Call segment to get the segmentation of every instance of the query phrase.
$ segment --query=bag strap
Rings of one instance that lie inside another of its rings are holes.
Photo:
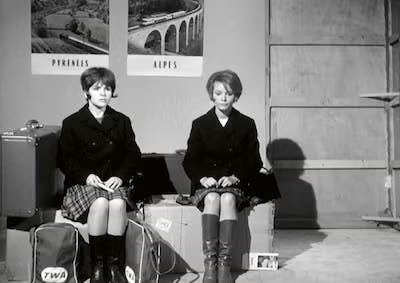
[[[173,258],[172,262],[171,267],[166,270],[161,272],[159,269],[159,267],[161,260],[161,247],[160,243],[161,241],[159,238],[156,242],[153,237],[153,234],[150,228],[144,223],[142,223],[145,232],[148,236],[150,240],[151,244],[151,253],[155,256],[151,258],[151,263],[153,268],[158,275],[164,275],[170,272],[175,268],[176,262],[176,254],[172,247],[170,243],[163,241],[166,245],[170,247],[171,251],[173,251]],[[155,246],[157,246],[157,251],[155,251]]]

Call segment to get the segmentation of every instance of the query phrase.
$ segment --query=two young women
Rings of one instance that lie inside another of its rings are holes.
[[[135,141],[135,137],[129,118],[108,105],[115,92],[115,76],[108,68],[90,68],[81,75],[81,84],[87,103],[77,112],[64,119],[59,143],[60,167],[65,175],[65,193],[62,209],[63,216],[73,220],[88,224],[92,266],[91,283],[113,282],[118,283],[126,281],[120,269],[122,251],[124,246],[123,237],[127,223],[128,183],[130,177],[137,171],[141,153]],[[238,211],[245,207],[248,199],[247,191],[253,178],[260,170],[262,163],[259,153],[259,144],[254,120],[242,114],[233,107],[242,94],[242,84],[237,74],[229,70],[224,70],[211,75],[206,86],[209,97],[214,105],[208,112],[193,121],[183,166],[192,183],[193,192],[192,201],[202,212],[203,246],[205,271],[203,282],[233,282],[230,270],[232,259],[232,240]],[[103,190],[102,185],[110,188],[113,192]]]

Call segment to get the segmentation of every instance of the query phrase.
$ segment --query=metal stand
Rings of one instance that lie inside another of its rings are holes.
[[[370,221],[377,222],[377,225],[383,224],[391,226],[396,229],[400,231],[400,218],[398,214],[400,210],[400,207],[396,207],[396,190],[395,181],[392,173],[394,168],[393,166],[397,162],[393,160],[395,156],[393,152],[394,144],[395,140],[391,137],[394,137],[393,128],[393,108],[400,105],[400,92],[391,92],[389,93],[381,93],[361,94],[360,97],[365,98],[377,99],[386,102],[385,107],[389,119],[387,119],[388,123],[387,127],[388,143],[388,149],[387,172],[390,177],[390,184],[385,186],[389,191],[387,205],[387,209],[386,209],[388,216],[362,216],[363,221]]]

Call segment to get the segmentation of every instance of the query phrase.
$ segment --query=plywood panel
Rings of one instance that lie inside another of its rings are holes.
[[[353,104],[361,105],[372,102],[376,105],[382,105],[382,102],[374,102],[369,99],[360,98],[358,94],[386,92],[385,47],[359,46],[272,46],[271,51],[271,70],[270,93],[273,105],[280,105],[285,104],[294,106],[303,104],[328,106],[337,104],[342,100],[346,105]]]
[[[4,262],[6,257],[6,252],[5,254],[6,246],[6,229],[7,231],[6,222],[6,217],[4,217],[0,216],[0,275],[2,271],[1,261],[2,262]]]
[[[392,158],[396,160],[400,160],[400,105],[393,108],[392,109],[391,118],[392,116],[392,128],[391,130],[392,140],[393,146],[392,144],[393,156]]]
[[[400,171],[398,167],[397,169],[393,170],[393,183],[392,190],[393,188],[392,201],[393,206],[394,210],[393,213],[395,217],[400,217]]]
[[[391,32],[392,34],[396,33],[400,33],[400,1],[396,0],[392,0],[391,2],[390,0],[391,16]]]
[[[392,58],[391,59],[392,75],[391,80],[392,78],[392,91],[400,91],[400,44],[399,40],[400,32],[400,1],[391,1],[391,11],[392,15],[391,20],[391,26],[390,37],[392,46],[391,50],[391,54]]]
[[[344,228],[371,227],[370,224],[362,221],[361,216],[368,215],[375,216],[384,214],[387,207],[386,202],[387,202],[384,185],[385,170],[302,170],[301,168],[297,170],[277,170],[278,181],[282,197],[277,203],[275,221],[278,228],[296,227],[309,228]]]
[[[395,91],[399,91],[400,89],[400,43],[399,41],[391,47],[391,53],[392,59],[391,57],[392,65],[392,79],[391,77],[392,83],[392,90]]]
[[[303,160],[307,159],[314,160],[322,160],[326,159],[341,160],[386,160],[386,152],[385,113],[383,109],[375,108],[272,108],[271,119],[271,143],[268,145],[267,150],[274,160]]]
[[[384,10],[384,0],[270,0],[271,19],[270,28],[271,43],[308,43],[339,44],[384,44],[385,25]]]

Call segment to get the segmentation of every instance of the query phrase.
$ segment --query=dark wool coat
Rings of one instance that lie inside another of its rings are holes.
[[[140,150],[135,141],[135,135],[132,129],[131,123],[129,118],[123,114],[107,106],[102,123],[100,124],[91,113],[88,108],[88,103],[82,109],[63,120],[61,134],[59,141],[59,150],[58,159],[60,168],[65,175],[64,187],[67,188],[77,184],[85,185],[87,176],[93,173],[100,177],[103,182],[113,176],[120,177],[123,181],[123,185],[127,185],[129,180],[138,169],[141,154]]]
[[[262,166],[262,161],[259,154],[259,143],[257,137],[257,130],[254,120],[233,109],[224,128],[219,121],[215,113],[215,108],[213,108],[206,113],[193,121],[188,143],[187,151],[183,161],[183,166],[187,175],[191,179],[193,187],[198,187],[199,181],[202,177],[214,177],[217,181],[223,176],[228,176],[234,174],[240,181],[241,187],[245,188],[251,178],[255,176]]]

